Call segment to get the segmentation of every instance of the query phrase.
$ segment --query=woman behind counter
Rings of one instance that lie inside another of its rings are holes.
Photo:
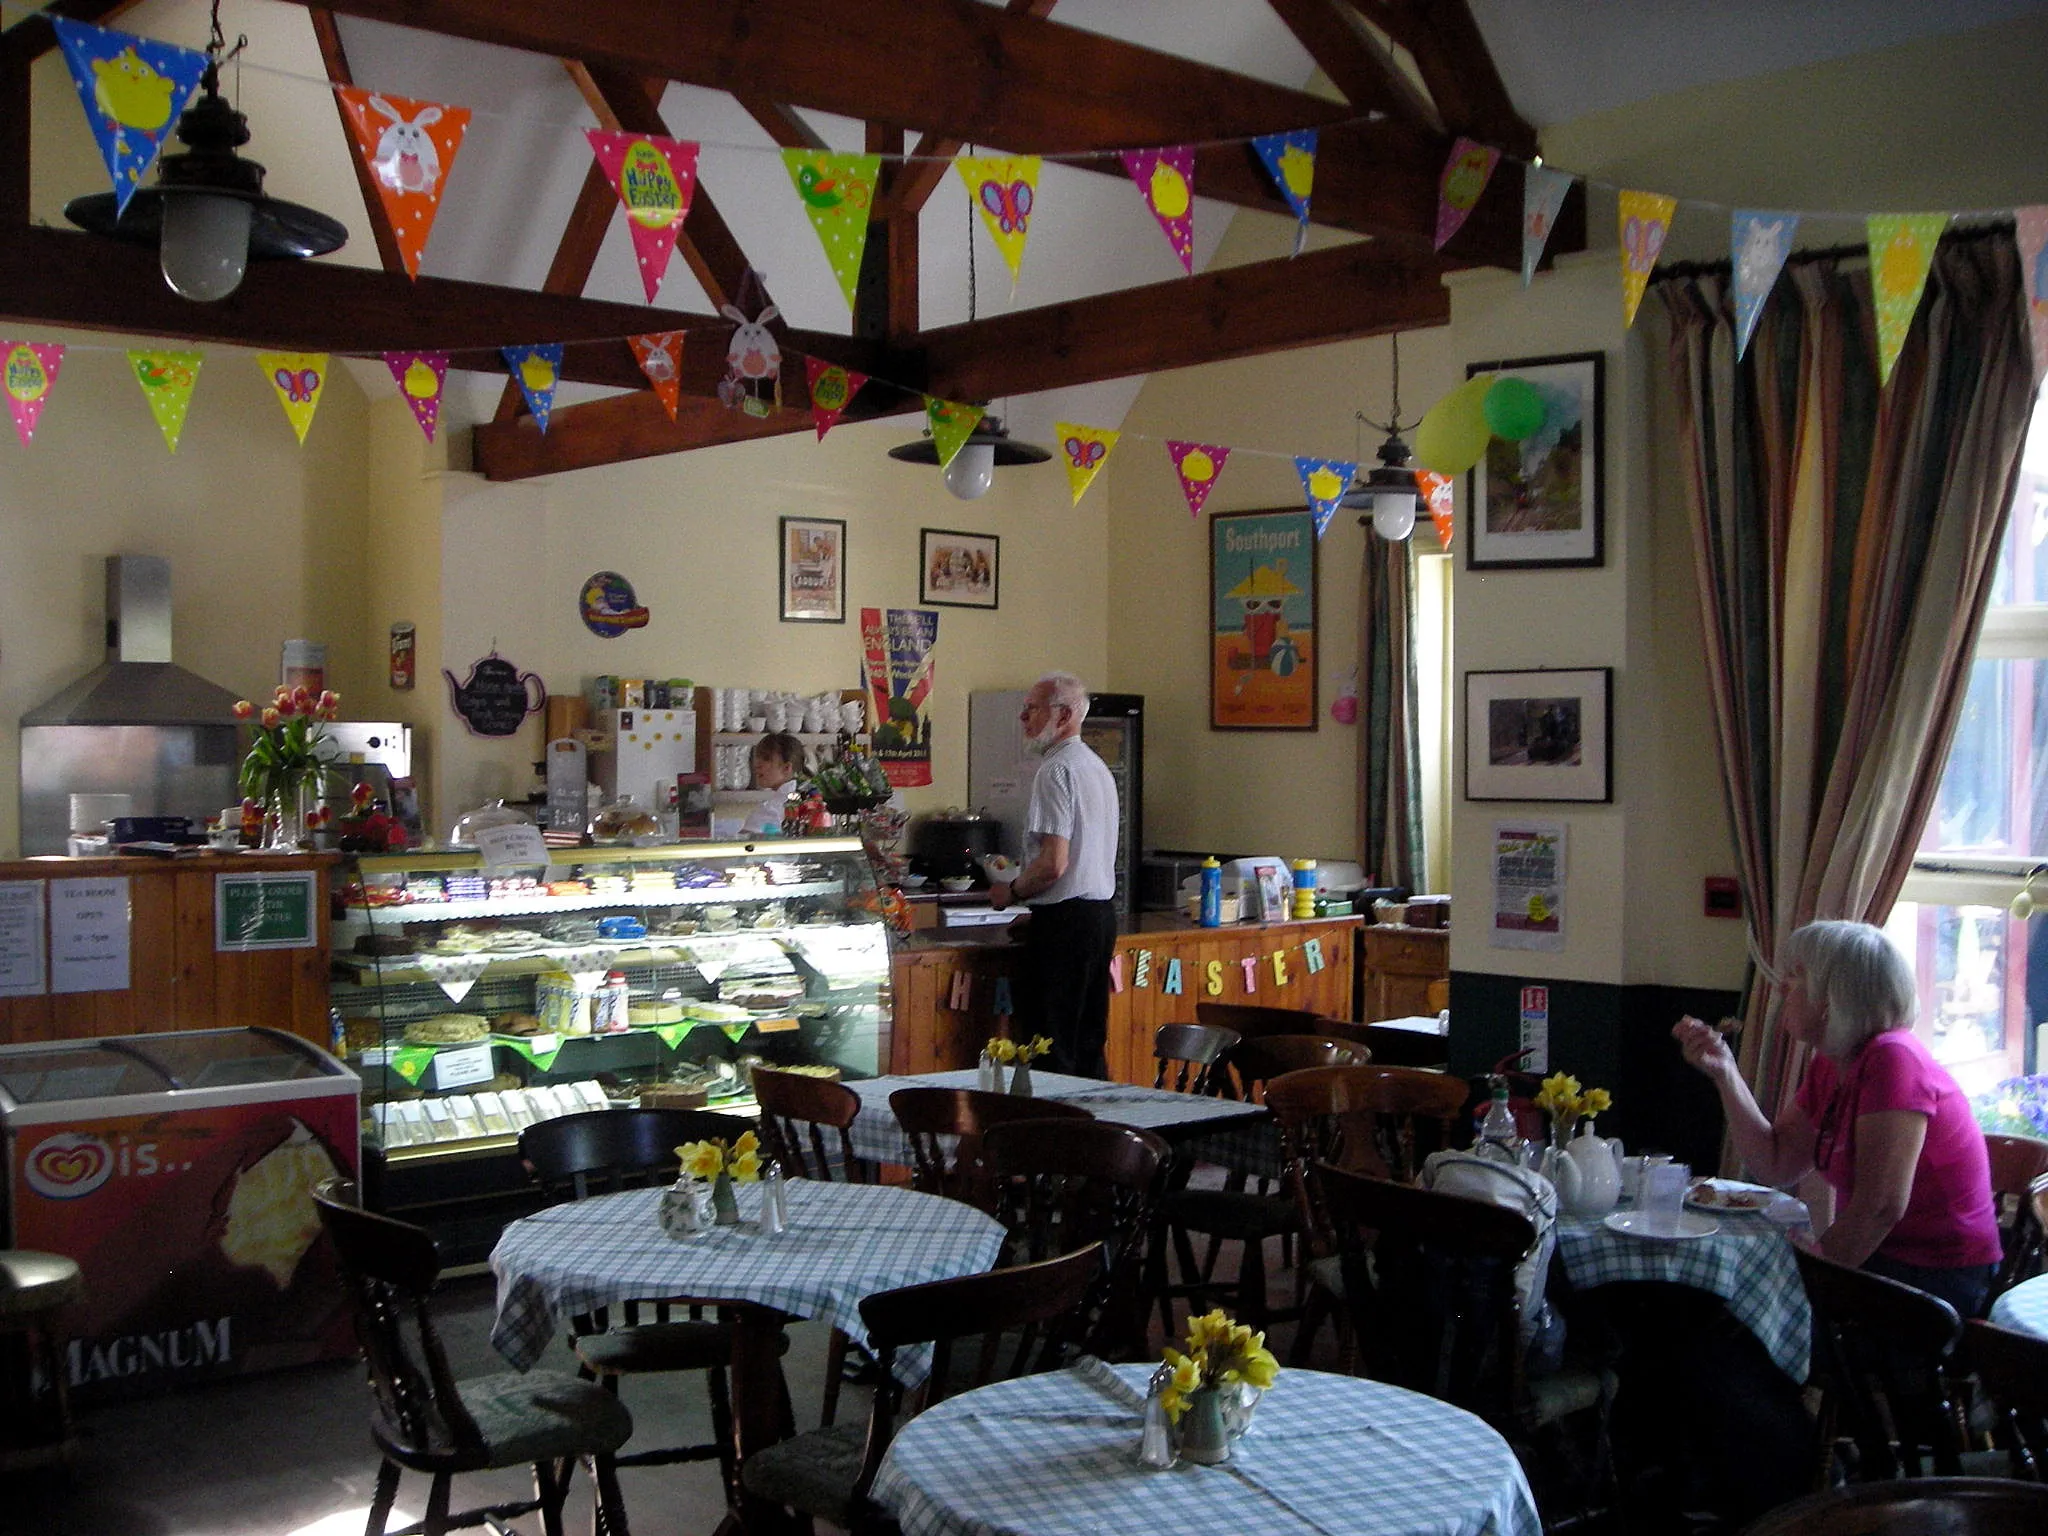
[[[1918,1287],[1947,1301],[1965,1318],[1981,1313],[2001,1252],[1984,1138],[1959,1087],[1910,1029],[1917,1004],[1913,974],[1880,929],[1868,924],[1825,920],[1796,930],[1780,953],[1785,994],[1778,1020],[1789,1035],[1817,1052],[1791,1104],[1772,1122],[1761,1111],[1724,1040],[1711,1026],[1688,1016],[1672,1029],[1687,1061],[1716,1085],[1736,1148],[1754,1176],[1782,1187],[1817,1169],[1834,1192],[1837,1210],[1817,1246],[1825,1257]]]
[[[763,792],[759,805],[748,811],[742,826],[742,834],[778,833],[782,830],[785,807],[789,793],[806,769],[804,745],[797,737],[786,732],[776,732],[763,737],[752,749],[751,764],[755,789]]]

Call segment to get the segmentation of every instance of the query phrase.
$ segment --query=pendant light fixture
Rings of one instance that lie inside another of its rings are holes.
[[[249,259],[307,258],[336,250],[348,239],[345,226],[316,210],[263,195],[264,167],[235,153],[250,140],[246,119],[219,94],[219,65],[238,55],[248,40],[242,36],[228,49],[220,25],[218,0],[214,0],[207,60],[197,101],[182,114],[175,132],[186,151],[159,156],[156,184],[133,191],[123,212],[113,191],[74,198],[64,208],[66,219],[90,232],[158,248],[164,281],[184,298],[205,303],[225,298],[241,285]]]
[[[1401,434],[1417,424],[1400,424],[1399,377],[1399,333],[1392,335],[1392,396],[1389,422],[1382,424],[1356,412],[1355,421],[1388,435],[1377,451],[1379,465],[1353,481],[1339,505],[1370,513],[1370,522],[1377,534],[1391,542],[1405,541],[1412,533],[1422,496],[1410,449]]]
[[[1045,462],[1051,457],[1051,451],[1030,443],[1013,440],[996,415],[984,414],[944,468],[944,482],[949,492],[960,500],[977,500],[992,488],[994,468]],[[938,448],[928,429],[918,440],[889,449],[888,456],[899,461],[932,465],[939,464]],[[968,288],[968,321],[971,326],[976,315],[975,211],[970,199],[967,218]]]

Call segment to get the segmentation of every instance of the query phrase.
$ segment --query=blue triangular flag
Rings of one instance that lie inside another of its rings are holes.
[[[1349,488],[1357,470],[1357,462],[1301,457],[1294,460],[1309,508],[1313,514],[1318,540],[1322,536],[1333,516],[1339,501]]]
[[[104,157],[121,212],[149,169],[208,65],[205,53],[54,16],[50,16],[90,128]]]
[[[1299,254],[1310,218],[1310,206],[1318,133],[1313,128],[1252,138],[1251,145],[1298,220],[1294,246],[1294,254]]]
[[[1563,201],[1575,179],[1571,175],[1531,162],[1525,169],[1521,278],[1524,287],[1528,286],[1550,238]]]
[[[1762,307],[1787,260],[1799,219],[1797,214],[1736,210],[1731,218],[1731,262],[1733,273],[1733,299],[1737,332],[1737,359],[1741,359],[1757,324]]]
[[[559,378],[564,349],[562,342],[538,345],[507,346],[501,349],[512,378],[518,383],[529,409],[542,433],[547,432],[552,403]]]

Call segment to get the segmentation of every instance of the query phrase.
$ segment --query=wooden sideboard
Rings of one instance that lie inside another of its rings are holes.
[[[1359,930],[1359,964],[1361,984],[1361,1019],[1365,1021],[1436,1014],[1447,1006],[1449,930],[1393,925],[1372,925]],[[1430,987],[1441,982],[1443,990],[1433,996]]]
[[[1117,943],[1106,1052],[1111,1075],[1115,1080],[1148,1084],[1154,1079],[1153,1034],[1162,1023],[1195,1021],[1195,1004],[1206,1001],[1292,1007],[1349,1019],[1353,994],[1357,917],[1294,922],[1238,924],[1216,929],[1190,928],[1169,920],[1149,919]],[[920,1073],[972,1066],[988,1037],[1008,1032],[1008,1018],[999,1011],[1007,991],[1013,1001],[1019,947],[1004,938],[942,936],[926,933],[895,954],[892,970],[893,1028],[883,1056],[891,1073]],[[1168,991],[1175,960],[1179,961],[1179,991]]]

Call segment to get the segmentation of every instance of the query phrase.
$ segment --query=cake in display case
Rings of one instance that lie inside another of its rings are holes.
[[[363,1079],[363,1140],[394,1163],[504,1150],[536,1119],[615,1106],[654,1104],[754,1112],[749,1074],[757,1063],[849,1080],[876,1075],[888,993],[889,949],[870,863],[856,837],[550,851],[547,865],[487,869],[476,852],[363,855],[345,877],[334,934],[333,1000],[348,1062]]]

